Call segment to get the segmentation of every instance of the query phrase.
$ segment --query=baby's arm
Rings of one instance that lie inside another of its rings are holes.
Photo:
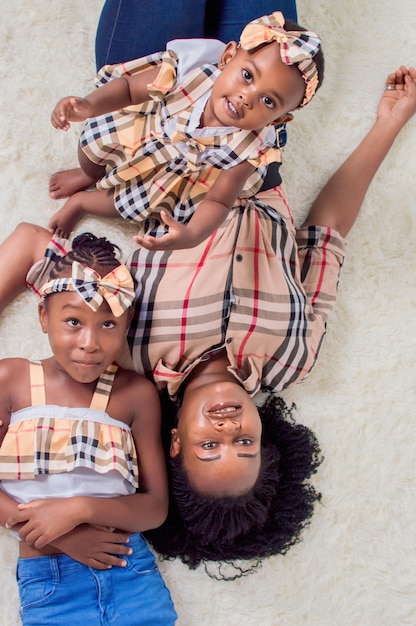
[[[408,69],[403,66],[387,77],[387,85],[395,86],[394,90],[384,90],[378,107],[376,120],[368,133],[359,145],[335,173],[324,187],[313,204],[304,226],[315,225],[332,227],[345,237],[354,223],[372,179],[389,151],[400,131],[416,112],[416,69],[412,67]]]
[[[81,524],[90,524],[122,529],[127,532],[135,532],[157,527],[162,524],[167,514],[168,496],[165,460],[160,437],[160,406],[157,391],[153,384],[133,372],[125,372],[124,378],[129,382],[123,386],[122,395],[124,406],[133,413],[132,430],[140,464],[140,493],[114,498],[80,497],[37,500],[18,506],[18,511],[12,513],[6,523],[9,528],[20,523],[19,537],[39,549],[48,544],[58,545],[55,540]]]
[[[158,239],[149,235],[132,237],[134,241],[140,245],[150,250],[171,250],[195,247],[212,234],[224,221],[243,188],[245,183],[255,168],[246,161],[236,166],[222,171],[197,208],[187,226],[178,223],[165,211],[161,211],[162,218],[169,227],[169,232]]]
[[[114,79],[92,92],[84,98],[68,96],[60,100],[56,105],[52,113],[51,122],[55,129],[68,130],[71,122],[80,122],[92,117],[96,117],[100,115],[118,110],[134,104],[139,104],[149,100],[148,85],[152,83],[156,77],[160,68],[155,68],[138,74]]]

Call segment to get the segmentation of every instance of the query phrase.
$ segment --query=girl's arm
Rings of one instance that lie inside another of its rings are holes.
[[[149,235],[132,237],[134,241],[140,245],[150,250],[171,250],[195,247],[212,234],[224,221],[243,188],[245,183],[255,168],[249,162],[244,162],[221,172],[213,185],[199,205],[189,222],[186,226],[177,222],[165,211],[161,211],[162,218],[169,227],[169,232],[158,239]]]
[[[139,463],[140,493],[113,498],[84,497],[62,498],[38,500],[17,506],[19,512],[13,512],[7,521],[8,529],[20,523],[19,537],[39,549],[48,544],[59,546],[55,541],[81,524],[85,523],[121,529],[127,532],[137,532],[157,527],[163,523],[167,514],[168,496],[166,468],[160,433],[160,405],[157,390],[151,382],[132,372],[126,372],[125,380],[129,382],[117,393],[125,407],[133,413],[132,431],[136,446]]]
[[[313,204],[304,226],[312,225],[332,227],[345,237],[354,223],[372,179],[389,151],[400,131],[416,112],[416,69],[401,67],[395,72],[389,75],[386,84],[395,85],[396,90],[385,90],[379,103],[376,120],[367,135],[346,161],[339,168],[324,187]]]
[[[57,129],[68,130],[70,126],[69,122],[80,122],[90,118],[122,109],[128,106],[142,103],[149,100],[148,87],[155,79],[159,72],[160,67],[155,68],[138,74],[114,79],[96,89],[84,98],[68,96],[59,101],[52,112],[51,123]]]

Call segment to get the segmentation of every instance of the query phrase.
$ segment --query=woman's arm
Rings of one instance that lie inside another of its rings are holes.
[[[389,151],[400,131],[416,112],[416,69],[401,67],[395,72],[389,75],[387,79],[387,84],[395,86],[395,90],[384,90],[378,108],[377,117],[371,129],[359,145],[329,180],[314,202],[304,226],[314,225],[332,227],[345,237],[354,223],[357,217],[366,193],[375,174]]]
[[[155,68],[138,74],[114,79],[96,89],[84,98],[68,96],[60,100],[56,105],[51,116],[51,123],[57,130],[68,130],[71,122],[81,122],[87,119],[122,109],[128,106],[144,102],[149,100],[148,85],[152,83],[158,75],[160,67]]]
[[[161,211],[162,218],[169,227],[169,232],[158,239],[149,235],[132,237],[134,241],[140,245],[150,250],[171,250],[195,247],[211,235],[224,221],[243,188],[245,183],[255,168],[246,161],[231,168],[222,171],[204,198],[200,203],[186,226],[177,222],[165,211]]]

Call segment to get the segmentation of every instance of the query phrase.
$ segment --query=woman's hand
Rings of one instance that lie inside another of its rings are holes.
[[[383,120],[384,123],[394,123],[401,129],[416,112],[416,69],[413,67],[407,68],[402,66],[394,72],[388,75],[385,88],[377,110],[377,120]]]

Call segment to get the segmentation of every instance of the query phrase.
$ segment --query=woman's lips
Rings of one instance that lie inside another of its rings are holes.
[[[229,417],[233,417],[237,415],[241,412],[241,405],[237,403],[233,402],[229,402],[225,403],[219,403],[213,406],[206,411],[209,417],[217,417],[222,418]]]

